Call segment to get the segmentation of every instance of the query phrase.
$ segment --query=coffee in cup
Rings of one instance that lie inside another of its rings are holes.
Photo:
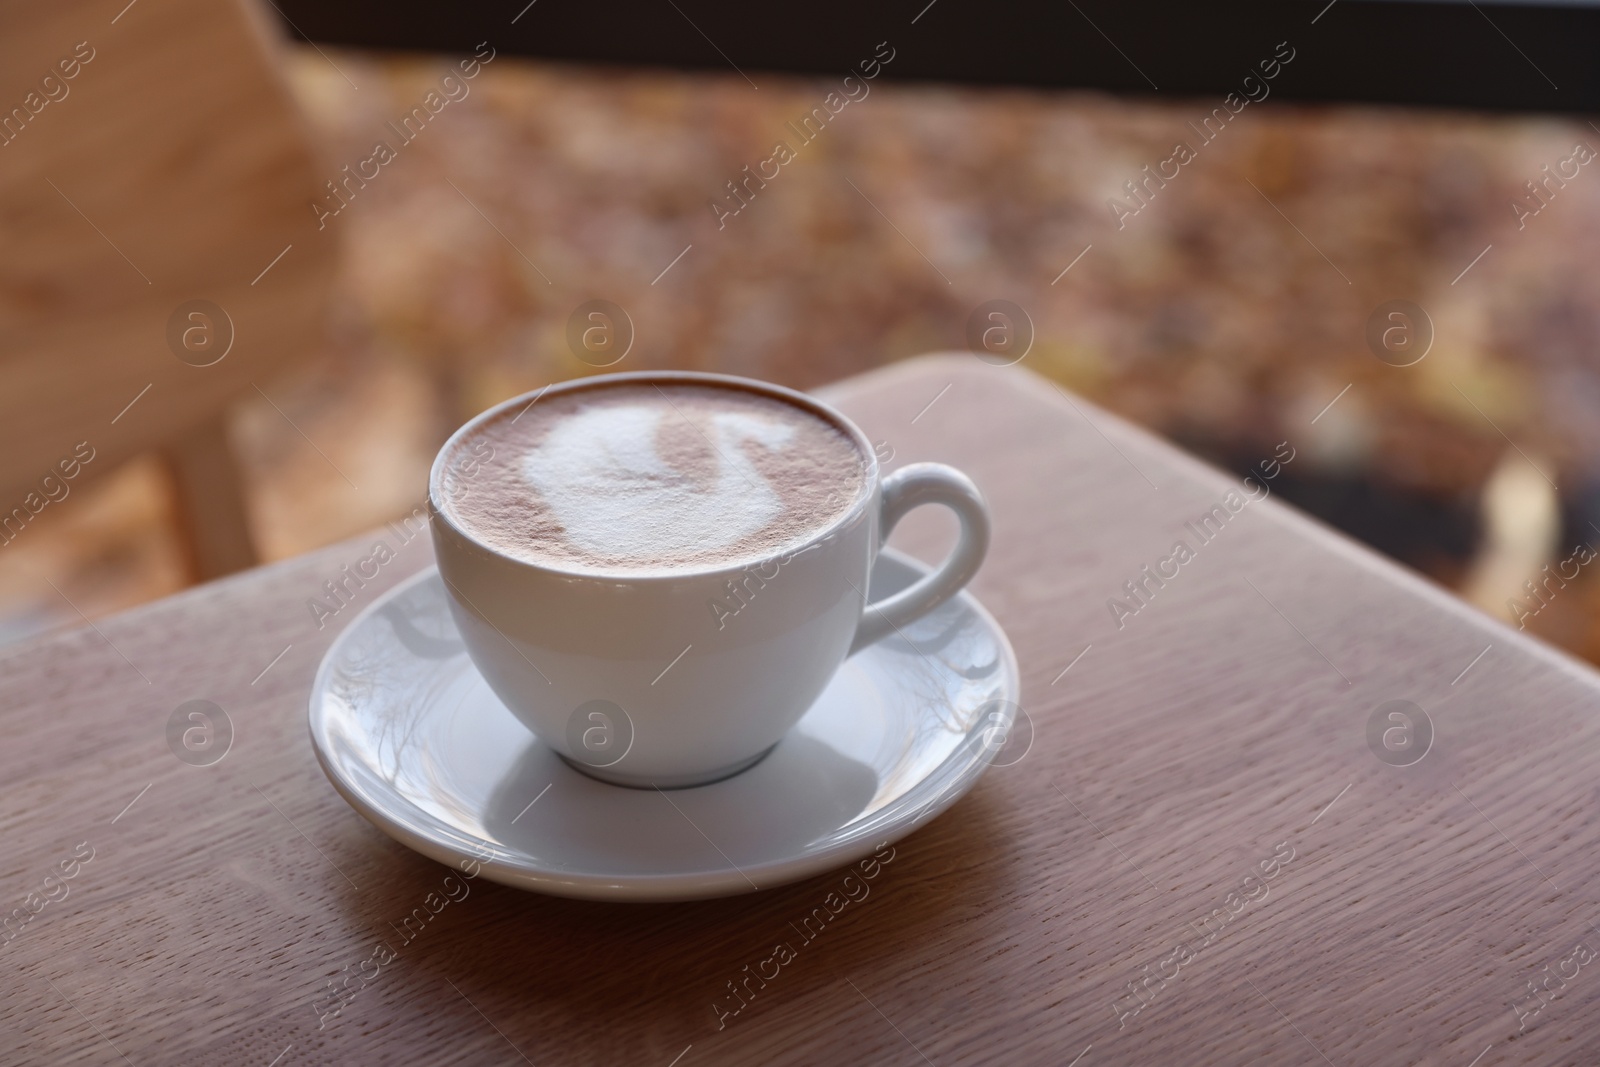
[[[859,496],[869,466],[852,437],[833,422],[786,401],[746,390],[696,385],[622,384],[546,395],[533,404],[501,411],[453,442],[446,464],[456,470],[473,456],[493,456],[475,473],[469,492],[444,500],[452,520],[474,539],[524,562],[599,572],[640,574],[689,568],[749,565],[793,547],[840,516]]]

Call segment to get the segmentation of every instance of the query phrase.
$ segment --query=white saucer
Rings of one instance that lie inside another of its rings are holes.
[[[609,786],[575,771],[533,737],[488,688],[463,649],[437,571],[429,569],[381,596],[335,640],[319,669],[310,700],[309,726],[316,755],[337,790],[355,809],[394,839],[444,864],[476,859],[485,877],[509,885],[567,897],[645,901],[701,899],[773,887],[851,863],[933,819],[969,789],[1008,738],[1020,687],[1014,654],[999,624],[966,593],[849,659],[807,714],[764,760],[736,776],[701,787],[662,791]],[[911,583],[925,567],[885,550],[873,573],[870,596],[875,600]]]

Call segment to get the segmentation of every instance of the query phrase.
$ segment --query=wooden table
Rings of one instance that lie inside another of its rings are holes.
[[[715,1003],[836,887],[840,874],[749,896],[684,905],[601,905],[534,896],[478,881],[374,975],[366,960],[448,872],[387,839],[340,800],[315,763],[305,729],[306,697],[320,655],[359,602],[319,629],[306,601],[392,529],[11,650],[0,661],[5,907],[15,907],[0,969],[0,1062],[109,1064],[518,1063],[701,1067],[707,1064],[1429,1064],[1590,1063],[1600,1056],[1600,891],[1600,745],[1595,672],[1468,609],[1446,594],[1269,499],[1245,503],[1242,485],[1028,374],[965,356],[907,363],[839,386],[832,395],[902,462],[937,458],[968,469],[994,504],[995,544],[975,590],[1009,631],[1022,663],[1032,747],[1014,766],[996,767],[948,814],[901,842],[869,890],[719,1030]],[[165,740],[169,716],[189,699],[214,700],[234,724],[231,751],[209,768],[180,763]],[[1433,724],[1432,747],[1412,765],[1423,723],[1369,719],[1389,700],[1414,701]],[[431,560],[419,536],[361,594],[366,600]],[[327,983],[360,971],[359,994],[319,1030]],[[936,553],[948,531],[931,518],[895,540],[918,554]]]

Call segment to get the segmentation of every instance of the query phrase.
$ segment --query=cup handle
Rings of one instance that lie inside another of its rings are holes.
[[[977,487],[964,473],[946,465],[935,463],[916,463],[903,467],[882,479],[879,533],[881,547],[898,521],[914,508],[927,504],[942,504],[955,512],[961,526],[957,545],[938,568],[909,587],[882,600],[865,605],[851,649],[852,654],[943,604],[974,576],[986,553],[990,536],[989,512]]]

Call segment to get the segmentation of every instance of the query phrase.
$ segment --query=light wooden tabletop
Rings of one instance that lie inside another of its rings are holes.
[[[364,599],[430,563],[428,541],[385,531],[10,650],[0,660],[0,791],[1,919],[0,1063],[103,1064],[537,1063],[700,1067],[707,1064],[1430,1064],[1593,1063],[1600,1054],[1600,792],[1599,677],[1267,498],[1272,486],[1223,476],[1027,373],[962,356],[905,363],[836,388],[832,396],[901,462],[935,458],[967,469],[995,509],[994,547],[974,589],[1010,633],[1022,665],[1031,749],[1018,737],[967,798],[898,845],[869,890],[719,1028],[717,1003],[835,888],[841,873],[749,896],[682,905],[602,905],[534,896],[477,880],[382,967],[369,961],[392,925],[440,888],[447,870],[393,843],[343,803],[317,767],[305,729],[307,693],[320,655],[360,602],[318,627],[306,601],[381,538],[398,549]],[[185,765],[166,740],[173,710],[197,698],[219,704],[232,724],[231,749],[211,767]],[[950,534],[935,520],[908,523],[896,543],[926,557]],[[360,973],[343,1013],[320,1026],[329,983]],[[1275,461],[1304,462],[1292,433]]]

